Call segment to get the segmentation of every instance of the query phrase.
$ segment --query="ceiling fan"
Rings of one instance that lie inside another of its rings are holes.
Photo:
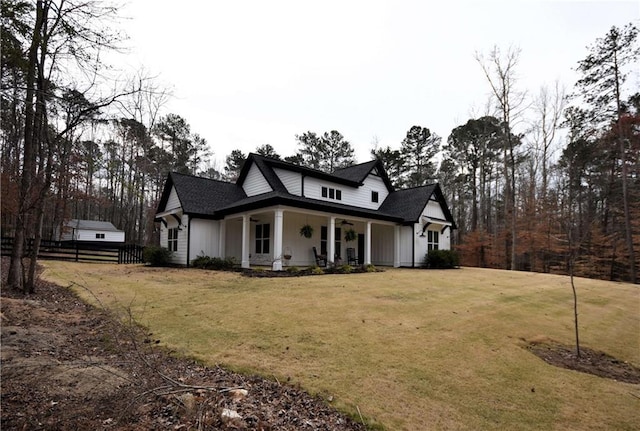
[[[344,219],[343,219],[340,224],[343,225],[341,226],[348,225],[353,226],[353,223],[350,222]]]

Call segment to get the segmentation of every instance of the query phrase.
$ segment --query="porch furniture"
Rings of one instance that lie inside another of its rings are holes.
[[[319,255],[315,246],[313,247],[312,247],[316,263],[316,265],[324,267],[328,266],[327,265],[327,259],[325,255]]]
[[[346,248],[347,254],[347,263],[350,265],[357,265],[358,263],[358,259],[356,255],[355,248]]]

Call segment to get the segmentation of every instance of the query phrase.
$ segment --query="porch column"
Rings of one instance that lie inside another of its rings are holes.
[[[400,267],[400,262],[401,256],[400,258],[401,251],[400,244],[401,244],[400,240],[401,226],[399,225],[395,225],[394,228],[394,261],[393,266],[396,267]]]
[[[274,229],[273,252],[273,257],[272,270],[277,271],[282,271],[282,258],[283,251],[282,247],[283,239],[283,209],[276,209],[274,213]]]
[[[250,268],[250,215],[242,215],[242,247],[241,268]]]
[[[365,250],[364,263],[366,265],[370,265],[371,263],[371,221],[367,221],[365,227],[365,242],[364,246]]]
[[[226,256],[226,222],[223,218],[219,223],[219,235],[218,240],[219,238],[218,249],[218,257],[222,258],[223,260]]]
[[[335,222],[336,218],[332,215],[329,219],[327,237],[327,263],[333,264],[335,259]]]

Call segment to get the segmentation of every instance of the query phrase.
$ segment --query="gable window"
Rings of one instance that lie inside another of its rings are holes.
[[[256,224],[255,254],[268,254],[270,247],[270,224]]]
[[[322,197],[331,199],[340,200],[342,199],[342,193],[340,189],[330,188],[322,186],[321,191],[321,195]]]
[[[375,203],[377,203],[379,200],[379,193],[376,191],[372,191],[371,194],[371,201]]]
[[[178,247],[177,248],[178,242],[178,228],[172,228],[168,230],[168,242],[167,246],[168,250],[173,251],[177,251]]]
[[[434,250],[438,250],[439,246],[439,232],[437,231],[427,230],[427,247],[428,251]]]
[[[105,234],[103,233],[96,233],[95,235],[96,239],[103,239],[105,238]]]

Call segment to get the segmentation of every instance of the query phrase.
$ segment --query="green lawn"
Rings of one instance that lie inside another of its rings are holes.
[[[139,266],[46,262],[45,278],[66,286],[74,282],[86,287],[106,305],[118,311],[129,307],[138,321],[149,328],[165,346],[204,362],[285,380],[328,398],[340,409],[357,416],[357,408],[370,423],[391,430],[638,430],[640,426],[640,387],[550,366],[523,348],[526,339],[545,337],[569,344],[574,343],[572,295],[568,277],[470,268],[449,271],[388,269],[383,273],[320,276],[297,278],[250,279],[237,274],[188,269],[162,269]],[[581,324],[581,344],[640,366],[640,287],[634,285],[576,278]],[[77,292],[90,299],[83,288]]]

